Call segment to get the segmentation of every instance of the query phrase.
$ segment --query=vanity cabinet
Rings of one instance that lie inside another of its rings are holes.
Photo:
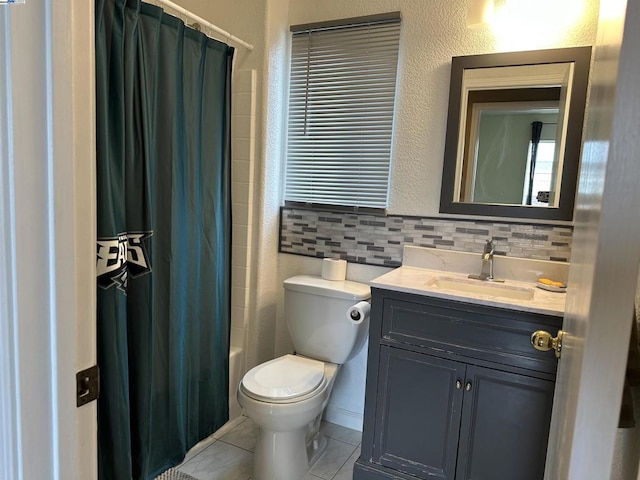
[[[354,480],[408,479],[531,480],[543,478],[557,362],[553,352],[539,352],[530,346],[530,334],[541,328],[554,333],[561,328],[562,317],[523,312],[374,288],[372,292],[372,301],[362,453],[354,468]]]

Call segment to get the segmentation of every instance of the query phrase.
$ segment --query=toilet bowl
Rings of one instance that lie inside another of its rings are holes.
[[[321,371],[321,378],[315,378],[294,394],[283,387],[279,394],[267,397],[256,391],[255,385],[245,378],[238,387],[238,401],[246,415],[259,426],[254,457],[253,480],[279,479],[286,480],[301,480],[309,468],[326,448],[326,442],[319,430],[322,413],[328,402],[339,365],[312,360]],[[246,375],[258,377],[264,384],[274,379],[263,371],[270,367],[279,367],[285,362],[290,364],[283,369],[283,375],[275,379],[278,384],[282,386],[287,373],[294,373],[299,364],[302,371],[306,370],[305,365],[310,359],[292,355],[286,355],[254,368]],[[308,372],[312,378],[316,372]]]
[[[253,480],[301,480],[326,448],[327,442],[320,432],[322,414],[328,402],[340,365],[354,356],[366,341],[369,319],[352,321],[346,313],[356,303],[370,298],[370,288],[363,284],[344,280],[333,281],[311,276],[296,276],[285,281],[285,317],[297,355],[288,354],[258,365],[245,374],[238,387],[237,397],[244,414],[258,425],[258,436],[254,455]]]

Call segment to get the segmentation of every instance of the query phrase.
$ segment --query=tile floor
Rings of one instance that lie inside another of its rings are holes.
[[[189,451],[184,461],[177,469],[200,480],[250,480],[257,428],[253,421],[242,416],[230,422]],[[353,465],[360,453],[361,432],[323,421],[321,429],[328,441],[327,450],[302,480],[352,480]]]

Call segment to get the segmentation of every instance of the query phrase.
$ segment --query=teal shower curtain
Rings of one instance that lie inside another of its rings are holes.
[[[159,8],[136,0],[96,0],[97,186],[98,218],[97,246],[98,320],[98,356],[101,378],[101,393],[98,404],[99,476],[101,480],[151,479],[167,468],[180,462],[189,448],[224,424],[228,418],[228,365],[230,317],[230,202],[230,84],[233,49],[188,27]]]

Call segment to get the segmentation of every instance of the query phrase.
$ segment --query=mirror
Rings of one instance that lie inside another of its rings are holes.
[[[452,58],[452,69],[440,208],[441,213],[555,220],[572,220],[591,52],[591,47],[572,48],[456,57]]]

